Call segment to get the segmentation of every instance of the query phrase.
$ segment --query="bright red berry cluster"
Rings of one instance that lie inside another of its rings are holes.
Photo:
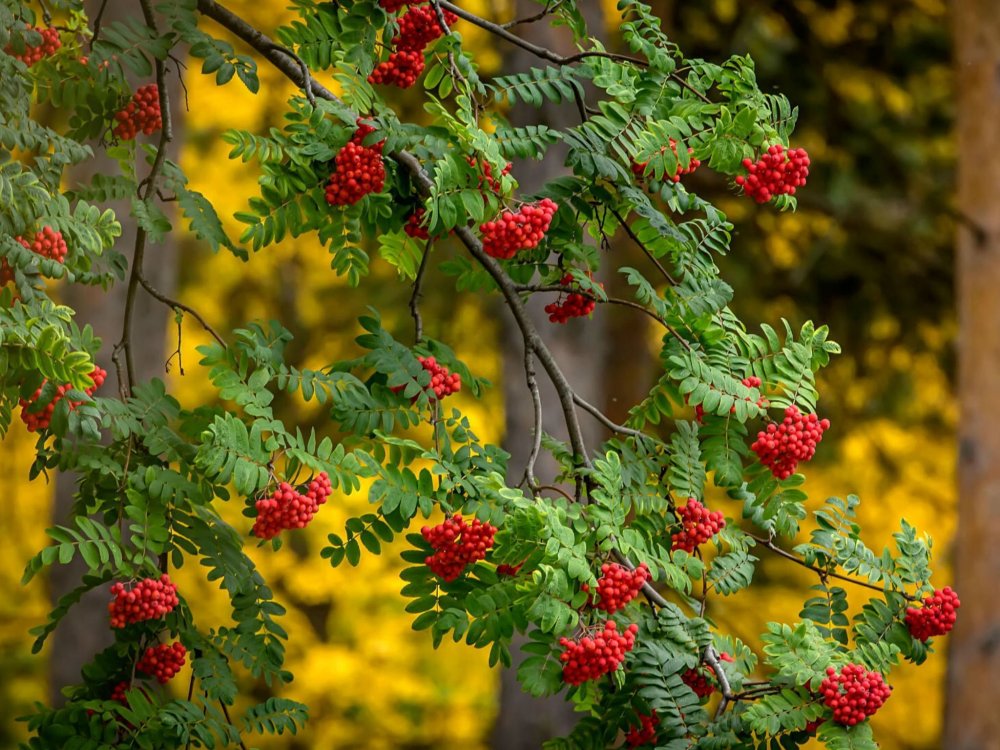
[[[797,187],[805,186],[809,171],[810,159],[804,149],[791,149],[786,152],[781,143],[769,147],[756,163],[749,159],[744,159],[743,164],[749,174],[745,176],[736,176],[735,181],[742,189],[758,203],[765,203],[774,197],[786,194],[794,195]]]
[[[572,291],[564,299],[561,294],[558,301],[545,306],[544,311],[548,314],[550,322],[557,323],[564,323],[574,317],[585,317],[591,314],[596,306],[596,299],[586,296],[578,292]],[[565,274],[560,281],[561,286],[569,286],[573,281],[572,274]]]
[[[491,258],[510,259],[519,251],[535,248],[539,245],[550,225],[553,216],[558,207],[550,198],[544,198],[536,204],[525,205],[518,212],[504,211],[496,220],[482,223],[480,227],[483,237],[483,249]]]
[[[617,563],[604,563],[601,568],[602,574],[597,583],[597,594],[598,600],[595,606],[609,614],[613,614],[624,607],[639,594],[643,586],[650,578],[650,571],[644,562],[633,570]],[[585,583],[584,590],[590,590]]]
[[[326,472],[321,472],[308,483],[306,494],[298,493],[289,483],[282,482],[272,495],[256,502],[257,517],[251,531],[254,536],[263,539],[272,539],[285,529],[303,528],[311,521],[318,511],[320,505],[325,503],[332,490],[332,485]]]
[[[115,685],[110,695],[109,700],[121,703],[121,704],[126,705],[126,694],[130,686],[128,681],[121,681]]]
[[[398,19],[399,33],[391,42],[393,49],[386,61],[379,63],[368,77],[368,83],[394,85],[400,88],[407,88],[413,85],[422,73],[425,66],[424,51],[427,46],[444,33],[434,8],[429,4],[411,8]],[[413,3],[405,0],[382,0],[382,7],[391,13]],[[443,16],[449,27],[458,21],[458,16],[449,11],[444,11]]]
[[[786,408],[784,420],[780,424],[772,423],[768,425],[766,430],[759,432],[756,440],[751,447],[763,465],[767,466],[777,479],[785,479],[795,472],[798,462],[810,460],[815,452],[816,446],[821,440],[824,432],[831,425],[828,419],[820,419],[814,414],[802,415],[794,405]]]
[[[692,553],[701,544],[709,540],[723,528],[726,524],[723,514],[718,511],[710,511],[695,498],[689,498],[687,504],[677,508],[677,513],[680,518],[682,527],[680,531],[672,534],[672,550],[680,549]]]
[[[179,602],[176,585],[172,583],[168,575],[164,574],[157,579],[144,579],[135,584],[130,590],[126,590],[124,583],[117,582],[111,586],[111,593],[116,598],[108,604],[111,628],[121,628],[129,624],[162,617],[172,611]]]
[[[149,135],[161,129],[162,123],[158,86],[154,84],[148,84],[139,88],[134,94],[131,100],[125,108],[115,114],[115,119],[118,123],[113,131],[114,135],[123,140],[130,140],[135,138],[139,132]]]
[[[325,189],[325,198],[330,205],[341,206],[353,205],[370,193],[377,193],[383,189],[386,175],[382,154],[384,141],[380,141],[370,146],[365,146],[363,142],[367,135],[375,131],[374,127],[364,123],[359,119],[357,123],[357,128],[350,141],[337,153],[334,162],[334,170]]]
[[[827,677],[821,682],[820,691],[825,705],[833,710],[833,721],[848,726],[856,725],[875,713],[881,707],[891,694],[891,687],[884,683],[881,673],[867,671],[861,664],[847,664],[838,672],[833,666],[826,669]]]
[[[154,677],[161,684],[165,684],[184,667],[187,650],[179,641],[172,644],[160,644],[148,647],[136,666],[137,670]]]
[[[27,240],[20,236],[15,237],[16,241],[26,248],[42,256],[64,264],[68,249],[61,232],[55,230],[49,226],[45,226],[31,241]],[[5,259],[0,259],[0,286],[12,281],[14,277],[13,271]]]
[[[424,357],[418,356],[418,360],[425,370],[430,373],[431,379],[428,387],[433,393],[435,397],[439,400],[458,392],[461,388],[461,376],[457,373],[450,373],[447,367],[439,364],[433,356]]]
[[[485,558],[487,550],[492,547],[497,528],[474,517],[470,524],[466,523],[461,515],[456,515],[433,527],[424,526],[421,530],[422,535],[435,551],[433,555],[427,556],[424,561],[436,575],[448,582],[453,581],[461,575],[467,565]]]
[[[70,385],[59,385],[52,399],[42,410],[34,411],[32,407],[40,399],[45,382],[43,383],[28,400],[20,399],[21,417],[29,432],[35,432],[46,429],[50,426],[52,417],[57,404],[62,400],[67,392],[71,389]],[[90,376],[94,384],[84,390],[89,397],[104,383],[107,375],[106,371],[100,367],[95,367]],[[82,403],[78,401],[69,401],[70,410],[74,409]]]
[[[394,13],[406,6],[421,2],[421,0],[379,0],[380,5],[387,13]]]
[[[689,164],[687,168],[682,167],[678,162],[676,173],[667,177],[675,183],[680,181],[682,175],[693,173],[700,165],[700,161],[692,156],[689,160]],[[633,162],[631,167],[634,174],[639,177],[643,176],[648,165],[649,161],[643,162]],[[675,140],[671,138],[669,141],[669,146],[676,157],[677,154],[677,145]],[[693,148],[688,148],[688,155],[693,154]],[[660,151],[665,151],[665,146]]]
[[[709,667],[705,669],[697,668],[689,668],[682,674],[681,678],[684,683],[694,691],[699,698],[705,698],[711,695],[715,690],[715,686],[709,675],[709,671],[715,672]]]
[[[657,728],[660,724],[660,720],[655,710],[652,710],[649,715],[643,714],[638,715],[640,726],[631,728],[626,734],[626,744],[630,747],[636,747],[654,743],[657,736]]]
[[[423,224],[426,213],[426,211],[423,207],[419,207],[409,216],[407,221],[403,228],[404,232],[409,236],[416,239],[429,240],[429,233],[427,229]]]
[[[484,180],[493,193],[499,194],[501,188],[500,177],[507,175],[511,172],[512,164],[508,163],[501,171],[499,176],[493,177],[492,168],[490,162],[484,161],[481,168],[478,186],[481,190]],[[467,155],[466,160],[470,166],[475,169],[479,163],[477,159]]]
[[[918,640],[925,641],[932,637],[946,634],[951,631],[956,621],[956,611],[960,605],[959,596],[949,587],[945,587],[924,598],[922,608],[909,607],[906,612],[905,622],[912,636]]]
[[[25,63],[29,68],[44,58],[52,55],[61,48],[61,42],[58,30],[50,27],[42,29],[35,27],[28,27],[28,31],[38,31],[43,38],[39,45],[25,45],[25,51],[21,54],[15,53],[9,44],[5,49],[5,53]]]
[[[622,633],[618,633],[616,623],[612,620],[607,620],[603,630],[592,637],[586,636],[577,641],[562,637],[559,644],[565,649],[559,657],[564,664],[562,672],[564,682],[571,685],[577,685],[615,671],[624,660],[627,653],[633,649],[638,628],[637,624],[632,624]]]

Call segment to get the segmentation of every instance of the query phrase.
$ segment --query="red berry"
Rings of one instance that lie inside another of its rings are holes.
[[[262,539],[271,539],[286,529],[305,528],[318,511],[320,505],[324,504],[332,491],[332,485],[326,472],[321,472],[310,481],[305,494],[300,494],[289,483],[282,482],[270,496],[256,501],[255,505],[257,516],[250,534]]]
[[[367,133],[362,131],[371,126],[361,126],[352,138],[335,156],[335,168],[329,179],[325,192],[326,201],[331,205],[340,206],[354,205],[369,193],[378,193],[383,189],[386,174],[381,153],[382,149],[382,142],[370,147],[362,146],[359,141],[363,139]]]
[[[125,584],[118,582],[112,585],[111,592],[115,598],[108,606],[111,628],[121,628],[132,623],[161,618],[170,612],[179,602],[176,592],[177,588],[166,573],[156,579],[144,579],[135,584],[130,590],[126,590]]]
[[[118,123],[113,130],[114,135],[123,140],[130,140],[135,138],[139,132],[149,135],[161,129],[162,125],[158,86],[153,83],[140,87],[134,94],[131,100],[124,109],[115,114],[115,119]]]
[[[25,63],[29,68],[44,58],[53,55],[61,46],[58,30],[50,27],[42,29],[31,26],[27,30],[40,32],[42,40],[38,46],[26,45],[23,54],[16,54],[10,44],[4,49],[5,53]]]
[[[820,685],[820,693],[826,706],[832,709],[834,721],[847,726],[856,725],[877,712],[891,694],[891,687],[884,683],[882,675],[877,672],[869,672],[863,666],[856,664],[848,664],[838,672],[833,666],[826,668],[827,676]]]
[[[488,523],[484,523],[475,518],[468,525],[460,515],[454,515],[435,527],[423,527],[420,532],[436,553],[425,558],[425,562],[436,575],[448,582],[453,581],[461,575],[467,565],[485,558],[487,550],[492,547],[497,528]]]
[[[32,408],[41,396],[45,381],[28,400],[20,399],[21,418],[30,433],[49,428],[56,406],[70,389],[69,385],[58,386],[52,399],[42,410],[36,411]],[[96,366],[90,375],[93,385],[85,389],[85,393],[90,397],[104,382],[108,373],[102,368]],[[71,401],[69,407],[71,411],[83,402]]]
[[[691,156],[689,160],[689,165],[686,169],[678,163],[676,172],[667,178],[676,183],[679,182],[682,175],[692,173],[701,165],[701,161]],[[642,177],[649,163],[648,161],[642,162],[633,162],[631,168],[634,174],[638,177]],[[677,154],[677,147],[676,142],[672,137],[669,141],[669,146],[676,157]],[[693,154],[693,148],[688,148],[688,154]],[[662,147],[661,152],[665,151],[666,147]]]
[[[427,45],[444,34],[435,10],[431,5],[422,5],[417,7],[412,7],[398,19],[399,33],[388,43],[392,51],[387,60],[379,63],[368,77],[368,82],[374,84],[388,84],[403,88],[407,88],[413,85],[425,68],[424,51]],[[396,12],[406,5],[412,5],[414,0],[380,0],[382,7],[389,12]],[[458,21],[458,16],[446,10],[443,14],[446,23],[449,27]]]
[[[715,673],[709,666],[704,669],[692,668],[685,671],[681,677],[683,682],[691,688],[699,698],[705,698],[711,695],[715,690],[715,684],[710,680],[709,672]]]
[[[622,633],[617,632],[617,625],[612,619],[604,623],[604,630],[596,633],[593,637],[585,636],[577,640],[562,637],[559,644],[565,649],[559,658],[563,663],[563,679],[567,684],[578,685],[586,681],[596,679],[605,674],[614,672],[624,660],[627,653],[633,649],[638,628],[637,624],[632,624]]]
[[[660,720],[655,710],[652,710],[649,715],[641,714],[637,716],[641,726],[631,728],[626,735],[626,744],[630,747],[637,747],[643,745],[650,745],[654,744],[657,737],[657,728],[660,724]]]
[[[735,183],[743,188],[744,192],[759,203],[764,203],[777,196],[786,194],[793,195],[797,188],[805,185],[809,172],[810,159],[804,149],[791,149],[786,152],[781,143],[769,147],[756,163],[744,158],[743,164],[748,172],[746,176],[736,176]]]
[[[819,419],[816,414],[802,415],[794,405],[786,408],[784,421],[779,424],[769,424],[766,430],[758,432],[757,440],[750,446],[758,456],[761,463],[768,467],[777,479],[784,479],[795,472],[798,462],[807,461],[813,457],[817,444],[821,441],[824,431],[829,428],[830,422],[826,419]]]
[[[912,636],[918,640],[925,641],[934,636],[946,634],[952,630],[957,617],[956,612],[960,605],[959,597],[949,586],[943,589],[934,591],[932,595],[925,597],[921,608],[909,607],[906,612],[905,621]]]
[[[711,512],[697,500],[690,497],[686,505],[677,508],[677,514],[680,519],[682,528],[679,532],[672,534],[672,550],[681,549],[691,553],[701,544],[709,540],[723,528],[726,524],[723,514],[718,511]]]
[[[544,198],[536,204],[525,205],[517,212],[505,211],[495,220],[481,224],[483,250],[493,258],[509,259],[521,250],[532,249],[538,246],[549,228],[553,216],[558,207],[550,198]]]
[[[423,207],[419,207],[409,217],[403,229],[407,235],[416,239],[428,240],[430,236],[426,227],[423,223],[426,215],[426,211]]]
[[[162,644],[148,647],[136,666],[136,670],[155,677],[160,684],[165,684],[182,669],[185,663],[186,649],[179,641],[170,645]]]
[[[425,357],[418,355],[417,359],[424,369],[430,373],[431,377],[430,382],[426,389],[433,399],[441,399],[458,392],[461,388],[461,376],[457,373],[451,373],[447,367],[439,364],[433,356]],[[390,389],[397,393],[403,390],[404,386],[395,386]]]
[[[488,184],[491,191],[496,194],[501,193],[501,185],[499,177],[510,174],[513,165],[509,162],[501,171],[498,177],[494,177],[492,173],[492,167],[489,162],[483,161],[479,178],[478,187],[482,189],[484,181]],[[468,155],[465,158],[470,167],[475,169],[479,164],[478,160]]]
[[[597,594],[598,600],[595,606],[609,614],[613,614],[625,606],[638,595],[644,585],[650,578],[649,570],[644,562],[633,570],[617,563],[605,563],[602,567],[602,574],[597,583]]]
[[[497,565],[496,571],[499,576],[505,576],[512,577],[517,575],[523,566],[523,562],[515,565],[503,564]]]
[[[564,323],[574,317],[585,317],[591,314],[596,306],[596,299],[576,292],[570,292],[564,299],[561,294],[557,302],[546,305],[544,310],[549,316],[550,323]],[[568,286],[572,284],[573,278],[571,274],[565,274],[560,281],[561,286]]]

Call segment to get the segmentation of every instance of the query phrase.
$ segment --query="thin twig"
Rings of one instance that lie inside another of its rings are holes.
[[[630,436],[639,439],[645,439],[662,444],[662,441],[652,436],[635,429],[620,425],[614,422],[596,407],[585,400],[575,392],[573,396],[575,403],[585,411],[589,413],[609,430],[616,433]]]
[[[431,251],[431,244],[428,243],[421,259],[413,285],[412,292],[409,303],[409,309],[414,320],[415,330],[415,343],[419,343],[423,338],[423,328],[422,317],[419,308],[419,300],[421,296],[421,292],[422,284]]]
[[[93,49],[93,45],[98,41],[101,31],[101,26],[104,13],[108,4],[108,0],[102,0],[101,4],[95,17],[93,26],[94,28],[93,34],[90,40],[89,45],[91,50]]]
[[[500,25],[501,28],[507,30],[516,26],[533,23],[544,18],[549,15],[555,12],[558,8],[566,0],[556,0],[555,4],[548,1],[542,11],[532,16],[513,20],[509,22]]]
[[[656,267],[666,280],[673,286],[677,286],[677,282],[652,253],[635,233],[628,224],[625,218],[613,207],[609,207],[610,212],[614,215],[619,224],[629,237]]]
[[[221,707],[225,718],[228,724],[234,728],[236,728],[232,721],[227,707],[225,703],[220,698],[219,703]],[[240,739],[238,740],[241,750],[247,750],[242,738],[239,734],[239,730],[237,728],[237,733]]]
[[[171,298],[163,294],[150,285],[147,279],[140,272],[139,277],[139,282],[146,292],[159,301],[172,308],[178,309],[190,315],[225,349],[227,346],[224,340],[218,332],[193,308],[177,300]]]
[[[296,62],[300,69],[302,76],[302,81],[301,88],[304,92],[310,104],[314,107],[316,106],[316,100],[312,85],[310,70],[304,61],[293,51],[272,41],[270,45],[270,49],[280,52],[290,57]]]
[[[524,480],[533,492],[537,489],[537,480],[534,473],[535,464],[540,453],[543,425],[543,415],[541,399],[534,366],[534,352],[529,348],[525,346],[524,360],[526,380],[532,400],[534,421],[534,427],[531,451],[525,469]]]

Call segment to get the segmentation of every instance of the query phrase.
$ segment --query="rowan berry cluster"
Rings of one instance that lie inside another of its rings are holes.
[[[482,189],[484,180],[494,194],[499,194],[501,189],[500,177],[507,175],[511,172],[512,164],[508,163],[501,171],[499,176],[494,177],[491,164],[487,161],[483,161],[480,172],[478,187]],[[467,155],[466,160],[471,167],[475,169],[479,164],[478,160],[472,157]]]
[[[675,183],[680,181],[682,175],[693,173],[701,165],[701,161],[691,156],[689,159],[689,164],[687,168],[682,167],[679,162],[675,174],[666,177]],[[638,162],[633,161],[631,167],[634,174],[639,177],[643,176],[650,161]],[[676,157],[677,155],[677,143],[672,137],[669,141],[669,146]],[[688,155],[693,154],[693,148],[688,148]],[[662,147],[661,153],[666,150],[666,147]]]
[[[127,705],[126,698],[126,694],[130,686],[128,681],[121,681],[115,685],[108,700],[118,702],[124,705]]]
[[[172,644],[160,644],[148,647],[136,666],[136,670],[154,677],[161,684],[165,684],[171,679],[184,667],[187,650],[179,641]]]
[[[30,67],[44,58],[52,55],[61,48],[61,42],[58,30],[51,27],[44,28],[28,27],[28,31],[37,31],[42,37],[41,43],[37,45],[25,45],[24,53],[16,54],[10,44],[4,49],[5,53],[19,60]]]
[[[604,630],[591,637],[587,635],[578,641],[564,637],[560,639],[560,645],[565,649],[559,657],[564,664],[562,674],[564,682],[571,685],[578,685],[608,673],[614,672],[633,648],[638,628],[637,624],[630,624],[623,633],[618,633],[616,624],[612,619],[604,623]]]
[[[321,472],[310,481],[304,494],[298,492],[288,483],[282,481],[271,496],[258,500],[255,504],[257,516],[250,534],[262,539],[272,539],[285,529],[303,528],[311,521],[318,511],[320,505],[325,503],[332,490],[332,485],[326,472]]]
[[[444,31],[439,22],[435,9],[429,4],[411,8],[398,19],[399,33],[390,43],[393,49],[387,60],[379,63],[368,77],[368,83],[394,85],[400,88],[408,88],[413,85],[422,73],[425,67],[424,50],[433,41],[443,35]],[[388,12],[394,12],[413,3],[397,0],[388,0],[382,4]],[[449,27],[458,21],[458,16],[449,11],[444,11],[442,16]]]
[[[715,690],[715,685],[711,680],[708,673],[711,667],[703,669],[697,668],[689,668],[682,674],[681,679],[688,687],[692,689],[699,698],[705,698],[711,695]]]
[[[158,86],[154,84],[146,84],[137,90],[125,108],[115,114],[114,118],[118,123],[113,131],[114,135],[123,140],[130,140],[135,138],[139,132],[149,135],[161,129],[162,123]]]
[[[41,256],[64,264],[68,249],[66,243],[61,232],[55,230],[49,226],[45,226],[30,241],[20,236],[14,238],[19,244]],[[5,259],[0,259],[0,286],[13,280],[14,276],[13,271]]]
[[[743,165],[749,173],[745,176],[737,176],[734,181],[758,203],[765,203],[774,197],[786,194],[794,195],[797,188],[805,185],[809,172],[810,159],[804,149],[791,149],[786,152],[781,143],[769,147],[756,163],[749,159],[743,159]]]
[[[20,399],[19,404],[21,408],[20,416],[29,432],[35,432],[46,429],[50,426],[56,405],[60,402],[71,388],[68,384],[58,386],[52,399],[41,410],[35,411],[34,406],[41,397],[45,381],[28,400]],[[84,390],[89,397],[104,383],[107,375],[106,371],[100,367],[95,367],[90,376],[94,384]],[[70,400],[69,405],[71,411],[83,402]]]
[[[108,604],[111,628],[122,628],[129,624],[163,617],[170,612],[178,605],[177,588],[166,573],[157,578],[144,579],[135,584],[129,591],[122,582],[117,582],[111,586],[111,593],[116,598]]]
[[[523,562],[515,565],[505,564],[499,564],[496,569],[497,576],[507,576],[512,577],[517,575],[523,566]]]
[[[394,13],[406,6],[420,2],[423,0],[379,0],[380,6],[388,13]]]
[[[357,142],[358,138],[356,133],[355,137],[338,152],[335,158],[335,167],[325,189],[325,199],[330,205],[339,206],[353,205],[370,193],[378,193],[383,189],[386,175],[383,159],[381,153],[381,143],[374,147],[366,147]]]
[[[404,232],[409,236],[416,239],[428,240],[430,236],[427,228],[423,224],[426,213],[426,211],[423,207],[419,207],[409,216],[407,221],[403,228]]]
[[[778,480],[785,479],[795,472],[798,462],[810,460],[815,452],[816,446],[821,440],[824,432],[831,425],[828,419],[820,419],[814,414],[802,415],[794,405],[786,408],[784,420],[780,424],[770,423],[765,430],[759,432],[756,440],[751,447],[763,465],[767,466]]]
[[[425,370],[430,373],[431,379],[428,387],[435,397],[439,400],[458,392],[461,387],[461,376],[457,373],[450,373],[448,368],[438,363],[433,356],[424,357],[418,356],[418,360]]]
[[[660,720],[655,710],[652,710],[650,714],[640,714],[636,717],[639,719],[640,725],[632,728],[627,732],[625,737],[626,743],[629,747],[636,747],[654,743],[657,736],[657,729],[660,723]]]
[[[596,300],[573,290],[564,299],[561,294],[558,301],[545,306],[544,311],[548,314],[550,322],[557,323],[564,323],[574,317],[585,317],[591,314],[596,306]],[[560,281],[561,286],[569,286],[573,281],[572,274],[565,274]]]
[[[820,693],[826,706],[832,709],[834,721],[847,726],[854,726],[877,712],[891,694],[891,687],[884,683],[881,673],[867,671],[861,664],[847,664],[838,672],[833,666],[826,668],[827,677],[821,682]]]
[[[695,498],[689,498],[687,504],[676,509],[679,516],[682,528],[671,536],[673,550],[684,550],[692,554],[700,544],[709,540],[723,528],[726,524],[723,514],[718,511],[710,511]]]
[[[946,634],[951,631],[956,621],[956,611],[960,605],[959,597],[949,586],[943,589],[934,591],[932,595],[925,597],[921,608],[909,607],[906,612],[905,621],[911,635],[918,640],[925,641],[932,637]]]
[[[601,569],[602,574],[597,583],[597,599],[596,608],[612,614],[623,608],[638,595],[644,584],[651,578],[649,570],[644,562],[633,570],[617,563],[604,563]],[[589,592],[589,587],[584,583],[583,589]]]
[[[558,207],[550,198],[543,198],[539,203],[526,205],[516,212],[505,211],[495,220],[482,223],[480,227],[483,237],[483,250],[492,257],[503,259],[512,258],[518,251],[536,248],[539,245],[550,225],[553,216]]]
[[[461,515],[456,515],[433,527],[424,526],[421,530],[421,534],[434,550],[434,554],[426,557],[425,562],[434,573],[447,582],[453,581],[461,575],[467,565],[484,559],[488,550],[492,547],[497,528],[474,517],[470,524],[466,523]]]

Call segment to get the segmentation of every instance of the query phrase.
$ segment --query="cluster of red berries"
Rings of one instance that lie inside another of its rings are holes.
[[[815,734],[816,730],[826,721],[824,718],[817,719],[808,721],[804,730],[806,732],[809,734]]]
[[[426,557],[425,562],[435,574],[447,582],[453,581],[461,575],[467,565],[485,558],[487,550],[492,547],[497,528],[488,523],[484,523],[475,517],[468,525],[460,515],[456,515],[433,527],[424,526],[421,530],[421,534],[434,550],[434,554]]]
[[[499,176],[494,177],[492,167],[489,162],[484,161],[481,166],[478,186],[481,190],[484,180],[493,193],[499,194],[501,188],[500,177],[507,175],[512,171],[512,164],[508,163],[501,171]],[[474,169],[479,165],[478,160],[468,155],[465,157],[468,164]]]
[[[422,0],[379,0],[380,6],[388,13],[394,13],[406,6],[414,4]]]
[[[779,480],[787,478],[795,472],[798,462],[810,460],[815,453],[816,445],[821,441],[824,431],[830,427],[829,419],[820,419],[814,414],[803,415],[794,405],[786,408],[784,420],[780,424],[772,423],[768,425],[766,430],[759,432],[756,440],[751,447],[758,457],[761,463],[769,468],[774,476]]]
[[[601,569],[602,574],[597,583],[597,602],[595,606],[609,614],[613,614],[624,607],[639,594],[643,586],[651,578],[649,570],[644,562],[633,570],[617,563],[604,563]],[[589,586],[585,583],[582,590],[589,591]]]
[[[251,533],[260,539],[272,539],[285,529],[304,528],[318,512],[319,506],[325,503],[332,490],[331,482],[326,472],[321,472],[308,483],[306,494],[298,493],[289,483],[281,482],[271,496],[258,500],[255,505],[257,514]]]
[[[480,227],[483,237],[483,250],[492,257],[503,259],[512,258],[518,251],[536,248],[539,245],[550,225],[553,216],[558,207],[550,198],[544,198],[536,204],[525,205],[518,212],[505,211],[495,220],[482,223]]]
[[[756,163],[749,159],[744,159],[743,164],[749,173],[745,176],[737,176],[734,181],[758,203],[765,203],[774,197],[786,194],[794,195],[797,187],[805,186],[809,171],[810,159],[804,149],[791,149],[785,152],[784,146],[777,144],[769,147]]]
[[[932,637],[946,634],[951,631],[956,621],[956,611],[960,605],[959,597],[949,586],[943,589],[934,591],[932,595],[925,597],[921,608],[909,607],[906,612],[905,621],[911,635],[918,640],[925,641]]]
[[[149,135],[161,129],[162,123],[158,86],[154,84],[148,84],[139,88],[125,108],[115,114],[115,119],[118,123],[113,131],[114,135],[123,140],[130,140],[135,138],[139,132]]]
[[[691,553],[701,544],[709,540],[723,528],[726,524],[723,514],[718,511],[710,511],[695,498],[689,498],[687,504],[677,508],[677,513],[680,518],[682,529],[671,536],[673,550],[681,549]]]
[[[433,356],[424,357],[418,356],[418,360],[425,370],[430,373],[431,379],[428,387],[435,397],[439,400],[458,392],[461,388],[461,376],[457,373],[450,373],[448,368],[438,363]]]
[[[364,140],[375,128],[358,120],[356,130],[351,139],[337,154],[334,161],[334,170],[325,189],[325,198],[330,205],[343,206],[353,205],[370,193],[377,193],[383,189],[386,175],[382,154],[384,141],[380,141],[370,146],[363,145]]]
[[[168,575],[164,574],[157,579],[144,579],[135,584],[129,591],[122,582],[117,582],[111,586],[111,593],[116,598],[108,604],[111,628],[122,628],[129,624],[162,617],[172,611],[179,602],[176,585],[172,583]]]
[[[889,697],[892,689],[884,682],[881,673],[868,671],[860,664],[847,664],[839,672],[833,667],[828,667],[826,671],[828,676],[821,682],[820,691],[826,706],[832,709],[834,721],[847,726],[854,726],[875,713]]]
[[[434,8],[429,4],[411,8],[398,19],[399,33],[391,42],[393,49],[386,61],[379,63],[368,77],[368,82],[372,84],[388,84],[403,88],[408,88],[413,85],[422,73],[425,66],[424,51],[427,46],[444,33]],[[397,0],[389,0],[382,6],[391,13],[413,3]],[[444,11],[443,15],[446,23],[449,27],[458,21],[458,16],[449,11]]]
[[[748,388],[759,388],[762,384],[762,380],[754,375],[741,379],[741,383]],[[695,409],[696,411],[696,418],[699,424],[703,423],[703,418],[705,414],[704,408],[702,404],[698,404]],[[757,405],[764,408],[767,404],[768,400],[762,396],[757,400]],[[734,404],[731,408],[730,413],[736,413],[736,408]],[[751,400],[747,397],[747,401]]]
[[[630,747],[636,747],[654,743],[657,735],[657,728],[660,724],[660,720],[655,710],[652,710],[649,715],[643,714],[638,715],[640,726],[631,728],[626,734],[626,744]]]
[[[66,243],[61,232],[55,230],[49,226],[45,226],[41,231],[37,232],[33,239],[29,241],[20,236],[15,237],[16,241],[26,248],[46,258],[54,260],[60,263],[64,263],[68,250]],[[0,259],[0,286],[13,280],[14,276],[13,271],[5,259]]]
[[[43,38],[39,45],[25,45],[25,51],[21,54],[15,53],[9,44],[5,49],[5,53],[25,63],[29,68],[44,58],[52,55],[61,48],[61,42],[58,30],[50,27],[42,29],[35,27],[28,27],[28,31],[38,31]]]
[[[557,302],[546,305],[544,311],[548,314],[550,322],[557,323],[565,323],[571,318],[588,316],[593,312],[596,306],[596,299],[574,291],[569,293],[564,299],[561,294]],[[572,274],[565,274],[560,281],[561,286],[569,286],[573,281]]]
[[[617,624],[612,620],[607,620],[604,626],[604,630],[593,637],[585,636],[578,641],[563,637],[559,644],[565,649],[559,657],[564,664],[562,674],[564,682],[571,685],[577,685],[615,671],[624,660],[627,653],[633,649],[638,628],[637,624],[632,624],[622,633],[617,632]]]
[[[499,564],[496,569],[497,576],[507,576],[512,577],[517,575],[523,566],[523,562],[515,565],[505,564]]]
[[[430,236],[427,228],[423,224],[426,213],[426,211],[423,207],[419,207],[409,217],[403,229],[406,234],[411,237],[417,239],[428,240]]]
[[[712,666],[707,665],[703,668],[697,667],[688,669],[682,674],[681,678],[684,683],[693,690],[699,698],[705,698],[709,696],[714,692],[716,688],[714,680],[715,676],[715,671]],[[719,657],[720,661],[730,662],[734,661],[733,657],[729,654],[725,652],[720,652]]]
[[[682,175],[693,173],[702,163],[697,159],[692,156],[689,160],[689,166],[685,168],[678,163],[677,168],[674,174],[666,177],[676,183],[680,181]],[[631,168],[634,174],[639,177],[643,176],[648,165],[649,161],[643,162],[633,162]],[[671,138],[669,141],[669,146],[676,157],[677,154],[677,145],[675,140]],[[693,154],[693,148],[688,148],[688,155]],[[665,151],[666,147],[662,147],[661,152]]]
[[[179,641],[170,645],[166,644],[160,644],[148,647],[136,666],[137,670],[154,677],[161,684],[165,684],[184,667],[187,650]]]
[[[112,701],[118,702],[124,705],[127,705],[126,698],[126,693],[130,686],[129,681],[121,681],[115,685],[109,698]]]
[[[62,400],[67,392],[71,389],[70,385],[59,385],[52,399],[42,410],[34,411],[32,407],[40,399],[45,382],[43,383],[28,400],[20,399],[19,404],[21,408],[20,415],[29,432],[35,432],[46,429],[50,426],[52,417],[57,404]],[[94,384],[84,390],[89,397],[104,383],[107,375],[106,371],[100,367],[95,367],[90,376]],[[74,409],[82,403],[78,401],[69,401],[70,410]]]

